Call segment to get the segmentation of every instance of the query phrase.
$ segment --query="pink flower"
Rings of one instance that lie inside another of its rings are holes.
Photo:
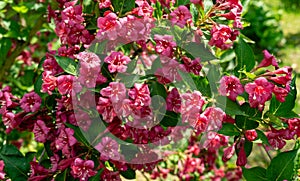
[[[80,52],[79,54],[75,56],[80,62],[80,65],[85,67],[88,68],[93,69],[94,71],[99,73],[100,71],[100,65],[101,61],[100,59],[95,53],[89,52],[83,51],[85,52]]]
[[[5,179],[5,175],[4,168],[5,165],[3,160],[0,160],[0,180],[4,180]]]
[[[86,86],[88,88],[94,88],[96,85],[97,80],[99,72],[100,72],[100,68],[98,71],[94,69],[89,68],[85,66],[81,66],[79,70],[80,72],[78,79],[78,80],[82,86],[83,85]]]
[[[39,110],[42,100],[39,95],[34,92],[30,92],[30,93],[25,94],[23,97],[20,102],[21,106],[22,109],[26,112],[35,112]]]
[[[54,58],[51,54],[46,54],[46,58],[43,64],[43,68],[45,72],[46,71],[50,73],[50,75],[54,75],[53,76],[59,73],[63,72],[62,68],[60,67]]]
[[[245,90],[249,95],[249,102],[251,107],[253,108],[257,108],[261,111],[264,109],[264,105],[266,101],[270,100],[272,97],[272,91],[274,87],[274,85],[266,80],[264,77],[260,77],[255,80],[254,83],[249,83],[245,85]]]
[[[135,2],[138,6],[138,7],[132,10],[133,14],[135,14],[139,16],[146,16],[151,17],[153,13],[153,7],[149,5],[149,3],[147,1],[143,0],[136,0]]]
[[[6,127],[6,132],[8,133],[18,126],[19,124],[19,123],[16,119],[15,120],[16,116],[14,113],[10,112],[6,112],[2,115],[2,119],[3,123]]]
[[[296,132],[292,129],[281,129],[277,130],[273,128],[271,128],[271,130],[267,135],[268,140],[270,144],[273,148],[281,149],[286,145],[286,141],[284,140],[289,140],[293,139]]]
[[[118,160],[120,159],[120,154],[118,150],[119,150],[119,145],[116,141],[109,137],[103,137],[101,141],[95,148],[96,149],[100,152],[101,156],[101,159],[106,161],[107,160],[109,159]]]
[[[130,91],[128,93],[129,97],[133,100],[133,106],[138,109],[139,109],[144,106],[150,106],[151,102],[150,92],[147,84],[141,84],[135,83],[134,86],[134,88],[130,89]]]
[[[280,84],[284,86],[288,86],[290,83],[292,79],[292,68],[288,66],[284,66],[286,67],[280,68],[272,72],[268,72],[263,75],[267,76],[267,79],[272,81],[278,84]]]
[[[182,5],[181,5],[171,13],[170,14],[171,18],[170,20],[174,26],[175,24],[182,28],[186,25],[188,20],[192,18],[192,16],[189,10],[186,6]]]
[[[97,0],[99,3],[99,9],[108,8],[111,6],[111,1],[109,0]]]
[[[245,133],[245,137],[246,137],[248,141],[252,141],[256,140],[257,136],[257,133],[255,129],[251,129],[253,130],[247,130]]]
[[[180,95],[177,89],[175,88],[173,88],[168,94],[166,100],[167,110],[169,111],[173,111],[177,113],[179,113],[181,108],[181,100]]]
[[[170,35],[156,35],[158,34],[154,35],[154,39],[156,43],[155,50],[157,53],[167,57],[172,57],[174,50],[176,46],[176,42],[173,41],[173,37]]]
[[[190,0],[191,3],[195,4],[199,4],[203,6],[203,0]]]
[[[158,68],[156,72],[155,71],[155,76],[158,77],[158,81],[163,84],[169,83],[177,81],[181,81],[182,79],[180,75],[180,71],[183,72],[185,72],[185,67],[177,61],[173,59],[170,60],[170,61],[165,64],[164,64],[162,68]]]
[[[99,29],[98,34],[97,32],[97,37],[101,39],[103,39],[116,40],[117,38],[118,32],[121,27],[121,25],[116,14],[114,13],[108,13],[103,17],[99,17],[97,20],[97,25]]]
[[[215,46],[223,50],[230,48],[233,44],[230,40],[231,37],[233,32],[231,28],[225,25],[220,24],[218,25],[214,25],[211,31],[211,38],[208,44],[211,46]]]
[[[245,166],[247,163],[247,158],[244,146],[243,144],[239,151],[238,156],[236,163],[237,166]]]
[[[63,95],[68,94],[70,94],[73,86],[73,82],[75,79],[75,77],[71,75],[62,75],[58,77],[57,76],[57,81],[58,89],[59,93]]]
[[[124,84],[122,83],[114,82],[110,82],[109,86],[105,88],[101,89],[100,93],[102,96],[110,98],[111,102],[114,103],[122,102],[125,98],[126,96],[126,88]]]
[[[189,72],[191,72],[195,74],[195,75],[199,75],[202,68],[201,62],[200,58],[197,58],[193,60],[189,59],[191,58],[186,57],[182,57],[182,59],[184,63],[185,69]]]
[[[111,171],[107,169],[103,169],[105,170],[101,173],[101,180],[108,181],[122,181],[120,177],[120,175],[119,171]]]
[[[300,138],[300,118],[292,118],[294,119],[289,119],[288,122],[288,126],[290,131],[292,132],[294,131],[298,138],[299,136]]]
[[[289,86],[285,88],[280,87],[279,88],[276,84],[273,90],[273,92],[276,98],[279,102],[285,102],[285,99],[288,94],[290,90],[290,87]]]
[[[202,108],[205,103],[205,100],[201,93],[199,91],[195,91],[192,93],[185,93],[181,95],[182,104],[181,105],[182,122],[187,122],[194,125],[197,119],[198,113],[200,113],[202,112]]]
[[[210,133],[209,131],[204,139],[205,139],[205,140],[203,144],[203,148],[205,148],[212,152],[213,151],[217,150],[222,146],[226,146],[228,143],[229,137],[227,136],[222,135],[215,132],[210,131]]]
[[[57,87],[57,81],[56,77],[52,76],[50,72],[46,71],[44,72],[43,72],[42,76],[43,76],[42,80],[43,80],[42,88],[41,92],[48,93],[50,95],[52,95],[52,91]]]
[[[127,68],[127,66],[126,66],[131,60],[130,58],[126,56],[121,52],[113,52],[103,60],[105,61],[103,62],[109,63],[108,68],[111,73],[118,72],[122,72],[120,73],[126,72]]]
[[[191,124],[195,129],[197,133],[201,133],[207,130],[208,123],[208,119],[207,116],[203,115],[205,114],[199,114],[198,112],[197,116],[198,114],[196,121]]]
[[[224,154],[223,152],[222,161],[225,162],[226,162],[234,155],[235,151],[235,144],[233,144],[233,145],[228,147],[223,150]]]
[[[267,50],[265,50],[263,51],[264,57],[264,58],[257,67],[258,68],[265,67],[269,67],[267,66],[273,65],[276,69],[279,68],[278,65],[277,61],[274,56],[270,54]]]
[[[74,145],[78,142],[77,141],[75,137],[73,136],[74,134],[74,130],[70,128],[66,128],[62,127],[61,129],[60,127],[60,133],[58,137],[55,141],[55,146],[57,150],[62,150],[63,153],[69,153],[69,149]]]
[[[49,129],[45,124],[44,121],[40,120],[36,120],[38,121],[34,124],[33,132],[35,136],[35,140],[42,143],[45,143],[47,139],[49,131],[50,131],[50,127]]]
[[[113,118],[117,115],[115,111],[114,112],[114,108],[112,102],[109,100],[111,99],[100,97],[97,105],[97,109],[98,113],[102,115],[103,120],[104,120],[109,123],[112,122]]]
[[[221,109],[217,107],[207,107],[203,113],[207,118],[208,120],[208,124],[206,132],[207,131],[213,131],[220,130],[222,128],[222,124],[224,119],[226,116],[225,112]]]
[[[71,167],[71,173],[74,178],[78,178],[82,181],[87,181],[89,177],[95,176],[97,172],[93,170],[94,168],[94,161],[90,160],[83,160],[80,158],[76,158],[73,163]]]
[[[240,94],[242,94],[244,91],[243,85],[241,84],[239,79],[236,77],[232,75],[230,76],[223,76],[220,81],[219,93],[223,96],[228,96],[228,98],[234,101],[236,101],[236,97]]]

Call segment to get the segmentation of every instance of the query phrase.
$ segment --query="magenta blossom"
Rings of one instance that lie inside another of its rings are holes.
[[[255,79],[254,83],[249,83],[245,85],[245,90],[249,95],[249,102],[251,107],[254,108],[258,108],[261,112],[264,108],[264,105],[266,101],[270,100],[272,97],[272,91],[275,85],[267,81],[267,79],[263,77],[262,77]]]
[[[4,168],[5,165],[3,160],[0,160],[0,180],[4,180],[5,179],[5,175]]]
[[[206,132],[207,131],[215,131],[221,129],[222,127],[223,120],[224,120],[226,116],[225,112],[221,109],[217,107],[207,107],[203,113],[207,118],[208,120],[208,124]]]
[[[26,112],[37,112],[35,111],[39,110],[42,100],[39,95],[34,92],[30,92],[30,93],[25,94],[21,100],[20,102],[21,106],[22,109]]]
[[[214,25],[211,31],[211,38],[208,44],[211,46],[215,46],[219,48],[224,50],[230,48],[233,44],[231,40],[232,38],[232,33],[233,33],[232,29],[228,26],[220,24],[221,25]]]
[[[45,124],[44,121],[40,120],[36,120],[38,121],[34,124],[33,132],[35,136],[35,140],[42,143],[45,143],[47,139],[49,131],[50,131],[50,127],[49,129]]]
[[[120,73],[126,72],[127,68],[127,66],[126,65],[131,61],[129,57],[124,55],[122,52],[113,52],[103,60],[105,61],[103,62],[109,63],[108,68],[111,73],[118,72],[122,72]]]
[[[233,144],[233,145],[228,147],[223,150],[224,153],[222,157],[222,161],[225,162],[226,162],[234,155],[235,151],[235,144]]]
[[[169,111],[173,111],[177,113],[179,113],[181,108],[181,100],[180,95],[177,89],[175,88],[173,88],[168,94],[167,98],[166,99],[167,110]]]
[[[181,5],[170,14],[171,18],[170,20],[174,26],[175,24],[182,28],[186,25],[188,20],[192,18],[192,16],[189,10],[186,6],[182,5]]]
[[[129,97],[133,100],[133,106],[138,109],[139,109],[144,106],[148,106],[152,103],[151,102],[150,92],[147,84],[141,84],[135,83],[133,88],[128,92]]]
[[[122,102],[125,98],[126,96],[126,88],[124,84],[122,83],[114,82],[110,82],[109,86],[105,88],[101,89],[100,93],[102,94],[100,95],[110,98],[111,102],[114,103]]]
[[[228,96],[228,98],[234,101],[235,101],[237,96],[240,94],[242,94],[244,91],[243,85],[239,82],[241,81],[236,77],[232,75],[230,76],[223,76],[220,81],[219,93],[223,96]]]
[[[254,129],[250,130],[247,130],[245,133],[245,137],[246,137],[248,141],[252,141],[256,140],[257,136],[258,136],[256,130]]]
[[[167,57],[172,57],[174,50],[176,46],[176,42],[173,41],[173,36],[167,35],[156,35],[158,34],[154,35],[154,39],[156,43],[155,50],[157,53]]]
[[[73,82],[75,79],[75,77],[71,75],[62,75],[58,77],[57,76],[57,81],[58,89],[59,93],[63,95],[68,94],[70,94],[71,91],[73,86]]]
[[[118,32],[121,27],[121,25],[116,14],[111,12],[112,13],[108,13],[103,17],[99,17],[97,20],[97,25],[99,29],[98,34],[97,32],[97,37],[101,39],[103,39],[116,40],[117,38]]]
[[[115,160],[119,160],[121,155],[120,154],[118,150],[119,150],[119,145],[116,141],[109,137],[103,137],[100,143],[96,146],[94,147],[100,152],[101,156],[101,159],[104,160],[112,159]]]
[[[55,145],[57,150],[62,150],[62,152],[66,154],[69,153],[69,149],[75,144],[77,143],[77,141],[75,137],[73,136],[74,134],[74,130],[70,128],[63,128],[63,126],[60,130],[60,133],[58,137],[55,141]]]
[[[109,0],[97,0],[99,4],[99,9],[108,8],[111,6],[111,1]]]
[[[80,158],[76,158],[73,163],[71,167],[71,173],[74,178],[78,178],[82,181],[87,181],[89,177],[91,177],[97,174],[98,173],[94,170],[94,161],[90,160],[83,160]]]
[[[265,67],[269,67],[267,66],[273,65],[276,69],[279,68],[278,65],[277,61],[274,56],[270,54],[267,50],[265,50],[263,51],[264,57],[264,58],[257,67],[258,68]]]
[[[44,72],[43,72],[42,76],[43,76],[42,80],[43,80],[42,88],[41,92],[48,93],[50,95],[52,95],[52,91],[54,91],[57,86],[57,78],[52,75],[51,76],[51,72],[46,71]]]

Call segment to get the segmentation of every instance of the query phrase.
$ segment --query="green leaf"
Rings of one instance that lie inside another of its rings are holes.
[[[261,119],[262,115],[262,112],[257,109],[253,108],[250,107],[249,103],[245,103],[241,106],[241,110],[252,119]]]
[[[255,64],[255,60],[253,51],[251,47],[241,38],[240,37],[236,47],[235,51],[237,59],[236,71],[238,71],[244,69],[247,71],[251,71],[254,68]]]
[[[27,180],[28,177],[27,173],[29,173],[30,166],[28,161],[19,151],[15,146],[9,145],[5,145],[1,148],[0,155],[0,159],[4,161],[5,165],[4,169],[7,174],[12,180],[17,181],[22,181]]]
[[[199,12],[197,8],[194,4],[190,4],[190,11],[192,15],[192,19],[194,24],[198,21],[199,17]]]
[[[77,75],[77,63],[72,59],[67,57],[55,56],[54,56],[57,62],[62,69],[66,72],[72,75]]]
[[[212,96],[209,84],[207,77],[198,76],[194,75],[192,75],[192,80],[193,78],[194,83],[196,86],[197,90],[201,92],[202,94],[203,95],[209,97],[211,97]]]
[[[166,127],[172,127],[176,126],[179,120],[179,115],[176,113],[171,111],[167,111],[164,117],[160,122],[160,124]]]
[[[191,4],[190,1],[191,0],[176,0],[176,5],[177,7],[181,5],[184,5]]]
[[[266,169],[265,169],[261,167],[255,167],[248,169],[243,167],[242,170],[244,178],[248,181],[267,181],[268,179],[266,177]]]
[[[242,111],[240,106],[235,102],[227,98],[226,102],[225,113],[232,116],[235,115],[242,115],[246,116],[246,114]]]
[[[269,109],[271,113],[278,117],[291,118],[291,115],[293,114],[290,113],[293,109],[295,107],[295,103],[297,95],[296,82],[296,76],[295,76],[292,81],[290,85],[290,88],[291,90],[285,99],[285,102],[282,103],[277,100],[273,95],[273,97],[271,101]]]
[[[251,142],[246,139],[245,142],[244,146],[245,152],[247,157],[251,154],[253,146],[253,142]]]
[[[239,136],[241,134],[237,127],[235,125],[228,123],[224,123],[222,127],[218,132],[220,134],[221,134],[228,136]]]
[[[7,53],[8,53],[12,45],[12,43],[10,39],[6,38],[2,38],[1,40],[0,38],[0,55],[1,53],[0,60],[0,66],[1,68],[3,64],[7,57]]]
[[[125,171],[120,171],[120,173],[124,178],[129,179],[135,179],[136,178],[136,174],[135,171],[130,168],[129,168]]]
[[[202,62],[203,62],[216,59],[216,58],[213,54],[210,48],[205,45],[204,43],[199,43],[192,42],[185,44],[182,48],[188,53],[192,55],[195,58],[200,58]]]
[[[122,15],[123,15],[130,11],[134,8],[135,8],[135,0],[111,0],[111,2],[114,8],[114,12],[118,12]]]
[[[136,74],[132,74],[118,73],[116,77],[116,79],[119,79],[121,83],[123,83],[124,84],[126,88],[130,88],[133,87],[136,82],[140,79],[141,75]]]
[[[212,94],[217,94],[218,96],[218,92],[217,83],[218,85],[221,78],[220,67],[217,65],[215,65],[211,64],[206,67],[209,69],[207,75],[207,79],[208,77],[209,84]]]
[[[238,127],[239,128],[245,130],[249,130],[257,128],[259,125],[259,123],[250,119],[249,118],[245,116],[238,115],[235,117],[236,123],[236,124]]]
[[[270,144],[267,137],[263,131],[256,129],[257,134],[257,138],[263,142],[261,143],[267,144],[265,145],[270,145]]]
[[[151,97],[155,96],[156,95],[162,96],[164,98],[168,97],[167,96],[166,88],[164,87],[165,86],[157,82],[152,82],[150,86],[150,91]]]
[[[295,173],[294,172],[295,161],[296,161],[299,153],[297,152],[300,150],[291,150],[293,151],[283,152],[279,154],[274,158],[272,160],[268,168],[267,169],[267,173],[266,173],[268,180],[273,181],[291,180]]]

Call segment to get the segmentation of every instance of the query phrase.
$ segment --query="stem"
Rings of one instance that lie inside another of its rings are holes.
[[[264,145],[262,145],[270,160],[271,162],[272,158],[271,156]]]
[[[148,177],[142,172],[141,173],[147,181],[150,181]]]

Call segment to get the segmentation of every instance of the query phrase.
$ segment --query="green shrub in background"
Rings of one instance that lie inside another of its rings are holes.
[[[273,53],[275,53],[278,48],[283,41],[283,32],[280,23],[280,19],[281,17],[279,13],[267,6],[264,2],[257,0],[253,0],[248,3],[246,10],[247,9],[246,13],[244,14],[244,18],[249,24],[249,26],[245,27],[242,31],[242,33],[257,43],[252,46],[259,52],[264,49],[267,49]]]
[[[285,5],[283,6],[287,9],[285,10],[295,10],[299,8],[300,8],[300,0],[281,0],[281,2]]]

